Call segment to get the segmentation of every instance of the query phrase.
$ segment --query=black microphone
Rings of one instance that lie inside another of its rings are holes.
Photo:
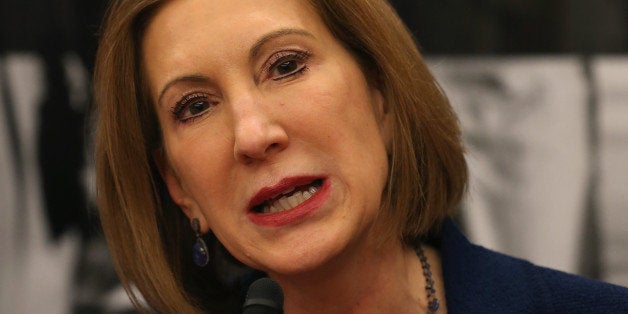
[[[283,294],[279,285],[274,281],[267,277],[266,277],[255,280],[249,287],[245,301],[243,305],[243,314],[279,314],[283,313]]]

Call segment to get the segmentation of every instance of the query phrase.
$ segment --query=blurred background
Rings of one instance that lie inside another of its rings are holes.
[[[473,242],[546,266],[628,286],[628,91],[628,2],[623,0],[476,0],[397,0],[392,2],[412,31],[433,72],[448,95],[461,120],[471,175],[471,188],[457,218]],[[121,313],[133,311],[118,283],[100,232],[94,201],[89,115],[91,99],[91,76],[100,20],[107,3],[102,0],[80,1],[4,0],[0,1],[0,223],[0,313]]]

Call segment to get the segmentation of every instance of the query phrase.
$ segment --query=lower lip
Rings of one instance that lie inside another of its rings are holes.
[[[323,204],[328,198],[331,190],[329,180],[324,180],[323,184],[315,194],[295,208],[279,212],[271,213],[263,213],[249,212],[248,215],[249,219],[254,223],[261,226],[270,227],[279,227],[294,223],[310,215],[323,205]]]

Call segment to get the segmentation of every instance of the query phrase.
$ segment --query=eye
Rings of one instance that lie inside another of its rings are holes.
[[[202,116],[211,110],[211,108],[216,105],[210,101],[208,97],[204,94],[195,93],[186,96],[177,103],[172,109],[172,113],[175,120],[185,123],[190,122],[195,119]]]
[[[304,72],[307,68],[306,62],[310,56],[309,52],[301,51],[291,51],[282,51],[272,56],[269,63],[268,71],[268,75],[272,80],[277,81],[295,77],[295,76]]]
[[[294,60],[290,60],[280,64],[276,67],[275,72],[279,77],[284,76],[294,72],[295,71],[299,68],[299,64]]]

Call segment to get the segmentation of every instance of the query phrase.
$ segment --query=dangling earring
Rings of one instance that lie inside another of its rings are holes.
[[[200,232],[200,224],[198,218],[192,218],[191,225],[196,237],[196,241],[193,247],[193,260],[198,266],[203,267],[207,265],[209,261],[209,252],[207,246],[205,242],[202,238]]]

